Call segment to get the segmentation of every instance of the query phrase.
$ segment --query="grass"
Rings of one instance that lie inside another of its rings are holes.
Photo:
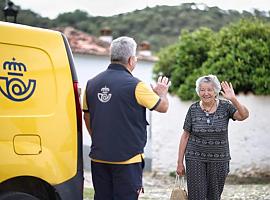
[[[226,179],[226,183],[231,184],[269,184],[270,182],[270,176],[260,177],[241,177],[234,175],[229,175]]]
[[[84,188],[84,199],[92,200],[94,197],[94,189],[92,188]]]
[[[269,184],[270,182],[270,178],[269,174],[268,176],[250,177],[243,177],[235,175],[228,175],[226,179],[226,183],[229,184]],[[169,176],[175,178],[177,172],[173,171],[169,173]]]

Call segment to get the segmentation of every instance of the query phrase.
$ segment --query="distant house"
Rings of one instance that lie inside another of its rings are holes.
[[[76,69],[80,85],[83,92],[86,85],[88,79],[96,75],[100,72],[106,69],[110,62],[109,53],[110,42],[112,41],[111,31],[107,28],[101,30],[101,36],[98,38],[94,36],[81,31],[75,29],[71,27],[55,28],[66,36],[68,40],[73,53],[75,64]],[[154,64],[158,59],[157,57],[153,56],[150,50],[150,44],[146,41],[144,41],[138,45],[138,50],[137,54],[138,58],[138,62],[136,67],[133,73],[133,75],[137,77],[143,81],[150,84],[152,81],[152,71]],[[145,150],[146,162],[146,169],[150,170],[152,161],[151,155],[151,126],[149,126],[148,133],[148,142],[147,146]],[[91,141],[89,136],[85,127],[84,128],[84,144],[90,145]],[[148,116],[148,121],[151,122],[151,114],[149,111]],[[90,167],[85,166],[86,170]],[[85,150],[88,148],[84,148],[84,152]],[[84,163],[90,163],[89,161]]]
[[[102,35],[98,38],[81,31],[75,29],[71,27],[66,27],[62,28],[56,28],[56,30],[61,31],[66,36],[68,40],[73,53],[78,75],[79,75],[81,86],[84,87],[88,79],[105,69],[108,65],[110,61],[109,58],[109,53],[110,41],[112,40],[111,36],[106,36]],[[150,49],[150,44],[144,40],[142,43],[138,45],[138,50],[137,54],[138,58],[138,63],[136,68],[133,73],[136,76],[142,80],[150,83],[152,74],[152,68],[154,64],[158,59],[157,57],[152,55]]]

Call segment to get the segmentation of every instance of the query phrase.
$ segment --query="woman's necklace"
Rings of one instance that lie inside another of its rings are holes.
[[[209,126],[210,124],[210,122],[212,126],[213,124],[213,123],[216,112],[215,113],[212,119],[212,124],[209,116],[209,114],[213,108],[216,103],[216,100],[214,100],[214,101],[210,108],[208,109],[206,109],[201,100],[201,106],[203,110],[205,113],[206,117],[206,121]]]
[[[214,100],[214,101],[210,108],[208,109],[207,110],[205,106],[204,106],[202,101],[201,100],[201,104],[203,111],[209,114],[209,113],[213,108],[216,102],[216,100]]]

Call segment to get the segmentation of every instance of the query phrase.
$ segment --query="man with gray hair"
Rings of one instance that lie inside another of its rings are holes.
[[[147,137],[146,128],[148,124],[146,120],[146,108],[160,112],[166,112],[169,104],[167,98],[167,94],[170,83],[167,77],[159,77],[156,86],[151,88],[131,74],[135,67],[137,62],[136,51],[137,45],[133,38],[127,37],[120,37],[112,41],[110,50],[111,54],[111,63],[106,70],[88,81],[84,97],[83,107],[85,124],[91,136],[92,142],[90,154],[91,162],[92,177],[95,193],[94,200],[136,200],[142,190],[142,174],[144,162],[144,149]]]

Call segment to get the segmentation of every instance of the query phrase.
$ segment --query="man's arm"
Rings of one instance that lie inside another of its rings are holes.
[[[84,118],[85,124],[90,135],[91,137],[92,135],[92,131],[90,125],[90,116],[89,112],[84,112]]]
[[[163,96],[165,97],[160,97],[160,102],[156,107],[154,110],[158,112],[165,113],[167,112],[169,106],[169,102],[167,96]]]
[[[142,82],[139,82],[136,88],[135,93],[136,99],[139,104],[151,110],[155,110],[159,112],[166,112],[168,109],[169,103],[167,97],[168,88],[170,84],[170,83],[166,77],[160,77],[156,86],[151,88],[146,84]]]
[[[171,83],[168,78],[164,76],[165,77],[160,76],[158,79],[157,83],[155,87],[152,86],[153,91],[160,97],[160,101],[156,107],[153,109],[159,112],[163,113],[167,112],[169,106],[169,102],[167,96],[168,90],[171,84]]]
[[[84,117],[85,124],[90,135],[91,137],[92,135],[92,131],[90,125],[90,115],[87,102],[86,95],[86,90],[85,90],[83,98],[83,111],[84,113],[83,117]]]

